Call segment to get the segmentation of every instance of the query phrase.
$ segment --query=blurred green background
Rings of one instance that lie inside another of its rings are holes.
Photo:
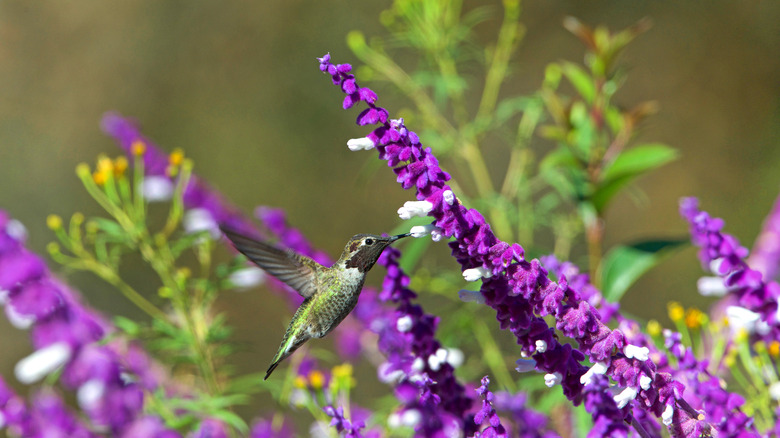
[[[282,1],[245,2],[171,1],[32,2],[0,1],[0,207],[28,226],[30,247],[41,254],[53,236],[44,224],[47,214],[100,213],[74,176],[78,162],[94,163],[97,154],[119,155],[119,150],[99,129],[100,115],[111,109],[139,120],[146,134],[168,151],[180,146],[195,161],[197,173],[248,213],[258,204],[282,207],[314,244],[337,256],[348,237],[357,232],[382,233],[399,224],[395,210],[413,195],[402,191],[388,169],[366,173],[376,154],[348,152],[345,141],[369,132],[353,124],[358,111],[341,111],[342,95],[318,69],[316,58],[330,51],[335,62],[360,64],[345,45],[349,30],[360,30],[368,36],[385,34],[377,16],[390,2],[343,0],[324,2]],[[617,102],[659,101],[662,111],[645,122],[638,133],[641,140],[664,142],[680,150],[682,158],[638,182],[646,196],[639,201],[623,194],[607,214],[606,246],[641,238],[684,235],[686,228],[676,210],[680,196],[700,196],[704,209],[726,220],[728,230],[750,247],[780,187],[780,1],[645,2],[527,1],[522,19],[528,30],[514,63],[514,79],[505,92],[530,93],[540,86],[545,65],[560,59],[582,62],[583,46],[560,25],[564,16],[573,15],[590,25],[603,24],[616,31],[648,15],[655,26],[629,46],[621,61],[629,73],[628,83],[617,96]],[[261,289],[227,294],[219,301],[244,345],[237,367],[244,372],[264,369],[274,352],[289,316],[282,302]],[[667,300],[705,307],[708,302],[696,294],[695,282],[701,272],[693,250],[684,251],[642,279],[625,297],[624,309],[645,318],[664,317]],[[140,316],[123,298],[90,275],[76,274],[68,277],[92,305],[110,314]],[[31,351],[27,337],[0,318],[0,373],[13,383],[12,365]],[[396,93],[389,84],[371,84],[391,114],[408,104],[392,97]],[[477,26],[479,42],[493,41],[501,6],[497,3],[495,19]],[[126,274],[140,285],[150,275],[138,264],[129,264]],[[258,318],[260,309],[279,305],[279,316]],[[465,11],[491,2],[465,2]],[[436,302],[427,301],[426,310],[437,314]],[[434,252],[447,255],[447,247],[441,244]],[[447,270],[455,267],[454,261],[442,259]],[[376,283],[382,275],[374,272],[370,281]],[[501,155],[487,158],[501,165]]]

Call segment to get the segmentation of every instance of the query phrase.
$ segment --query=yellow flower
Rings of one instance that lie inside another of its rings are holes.
[[[683,307],[677,302],[670,302],[667,306],[669,316],[672,321],[676,322],[680,321],[684,318],[685,312]]]
[[[184,158],[184,154],[182,149],[178,148],[177,147],[169,156],[169,163],[174,166],[180,166]]]
[[[653,337],[657,336],[661,334],[663,328],[660,323],[656,320],[653,319],[648,322],[647,325],[648,334]]]
[[[123,174],[125,174],[124,173],[128,167],[128,162],[127,160],[124,156],[120,156],[115,160],[114,165],[114,172],[115,176],[119,176]]]
[[[62,218],[56,214],[52,214],[47,217],[46,222],[48,228],[52,230],[56,230],[61,228],[62,226]]]
[[[144,154],[146,149],[146,145],[140,140],[136,140],[132,143],[131,148],[131,153],[136,156],[140,156]]]
[[[298,375],[294,380],[293,385],[297,388],[302,389],[307,387],[307,380],[304,376]]]
[[[690,329],[696,329],[700,328],[703,322],[703,312],[695,308],[690,308],[686,313],[685,318],[685,322],[686,326]]]
[[[334,379],[335,378],[349,377],[352,375],[353,371],[352,365],[348,363],[344,363],[344,364],[336,366],[332,370]]]
[[[315,370],[310,372],[308,376],[309,384],[311,388],[317,390],[321,389],[324,385],[325,381],[325,376],[319,371]]]
[[[768,349],[769,355],[774,358],[777,358],[780,354],[780,342],[775,340],[770,343]]]

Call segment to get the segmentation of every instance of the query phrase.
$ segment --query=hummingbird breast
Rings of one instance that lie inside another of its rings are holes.
[[[313,337],[321,338],[332,330],[354,309],[365,280],[365,274],[353,268],[339,269],[329,268],[320,273],[318,292],[310,299],[310,308],[309,334]]]

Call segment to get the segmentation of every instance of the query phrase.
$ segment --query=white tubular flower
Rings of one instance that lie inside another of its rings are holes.
[[[538,353],[542,353],[546,352],[548,346],[546,341],[542,340],[536,340],[535,343],[536,352]]]
[[[649,389],[652,382],[651,378],[645,375],[641,375],[639,381],[640,386],[643,390],[647,390]]]
[[[451,365],[453,368],[457,368],[463,364],[465,357],[463,353],[460,349],[454,348],[447,348],[447,363]]]
[[[535,370],[536,361],[533,359],[519,359],[515,362],[518,366],[514,369],[521,373],[527,372]]]
[[[5,230],[10,237],[19,242],[23,242],[26,241],[28,233],[26,227],[19,221],[15,219],[11,219],[6,225],[6,229]]]
[[[454,203],[455,199],[454,193],[450,190],[446,190],[442,193],[443,199],[447,204],[451,206]]]
[[[247,266],[247,267],[239,269],[230,274],[229,278],[228,278],[231,284],[240,290],[245,290],[261,284],[265,278],[265,272],[260,268],[253,266]]]
[[[729,326],[733,334],[734,333],[743,329],[750,333],[755,333],[760,320],[760,315],[743,307],[735,306],[729,306],[726,310],[726,314]]]
[[[400,417],[400,423],[405,426],[410,427],[414,427],[419,424],[422,419],[422,415],[418,410],[414,409],[409,409],[404,412]]]
[[[673,419],[674,409],[672,405],[668,405],[665,409],[662,414],[662,421],[665,426],[667,426],[671,425]]]
[[[410,230],[411,236],[417,238],[426,236],[431,235],[433,241],[437,241],[441,240],[443,230],[440,228],[432,224],[422,225],[412,227]]]
[[[479,280],[483,278],[490,278],[492,275],[491,271],[483,267],[479,267],[475,268],[465,269],[462,273],[465,280],[471,282]]]
[[[459,298],[464,302],[476,302],[483,305],[485,301],[484,297],[480,291],[472,291],[463,289],[465,290],[459,290],[458,294]]]
[[[562,381],[562,376],[560,373],[556,372],[555,373],[551,373],[544,375],[545,385],[550,388],[558,384]]]
[[[150,176],[146,176],[141,184],[141,189],[145,199],[150,202],[159,202],[166,201],[171,199],[174,191],[174,184],[168,177],[151,175]]]
[[[440,347],[434,354],[428,357],[428,365],[431,370],[436,371],[440,369],[442,364],[447,362],[448,351]]]
[[[351,139],[347,142],[348,148],[352,151],[367,150],[374,149],[375,145],[372,140],[366,137],[361,138]]]
[[[410,331],[412,327],[413,323],[412,319],[409,315],[405,315],[397,320],[396,327],[399,332],[405,333]]]
[[[77,399],[79,406],[83,409],[90,409],[96,407],[98,403],[102,398],[105,392],[105,383],[98,379],[91,379],[80,386],[77,391]]]
[[[419,357],[417,357],[413,362],[411,367],[411,371],[418,372],[422,371],[424,369],[425,363],[423,359]]]
[[[8,305],[5,309],[6,309],[6,315],[8,319],[12,326],[20,330],[24,330],[29,329],[35,322],[37,318],[33,315],[24,315],[19,313],[14,309],[12,305]]]
[[[723,279],[719,277],[709,276],[698,278],[697,283],[697,288],[701,296],[706,296],[723,297],[728,291],[728,290],[724,283]]]
[[[613,399],[617,405],[618,409],[621,409],[627,405],[631,401],[635,399],[638,392],[637,388],[627,387],[621,392],[613,397]]]
[[[649,349],[646,347],[640,347],[628,344],[623,348],[623,353],[629,358],[635,358],[641,361],[646,361],[649,357]]]
[[[56,342],[34,352],[17,363],[14,370],[17,380],[24,384],[30,384],[40,380],[66,363],[70,358],[72,353],[69,345],[64,342]]]
[[[403,207],[399,208],[397,212],[400,218],[404,220],[409,219],[413,217],[423,217],[427,215],[433,208],[433,204],[428,201],[406,201]]]
[[[607,364],[602,362],[598,362],[592,366],[586,373],[581,376],[580,381],[585,386],[589,385],[592,381],[592,377],[597,374],[601,374],[602,375],[606,373],[608,368]]]
[[[723,258],[718,258],[712,260],[709,265],[710,272],[714,273],[715,275],[720,274],[720,267],[723,262]]]
[[[780,400],[780,382],[776,382],[772,384],[771,384],[768,390],[768,392],[771,398],[776,401]]]
[[[215,239],[219,237],[221,233],[219,229],[218,225],[209,211],[205,209],[195,208],[186,211],[183,218],[183,227],[187,233],[193,233],[203,231],[209,231],[210,235]]]

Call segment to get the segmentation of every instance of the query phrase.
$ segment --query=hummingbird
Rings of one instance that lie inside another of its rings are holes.
[[[369,234],[357,234],[349,240],[338,260],[331,267],[326,267],[307,257],[290,250],[283,250],[269,244],[256,240],[224,227],[220,226],[221,230],[232,243],[236,249],[261,268],[295,290],[305,298],[295,313],[287,329],[280,346],[267,371],[264,380],[268,378],[281,361],[289,356],[310,338],[322,338],[335,328],[355,307],[368,271],[374,266],[384,249],[397,240],[412,235],[409,233],[386,237]]]

